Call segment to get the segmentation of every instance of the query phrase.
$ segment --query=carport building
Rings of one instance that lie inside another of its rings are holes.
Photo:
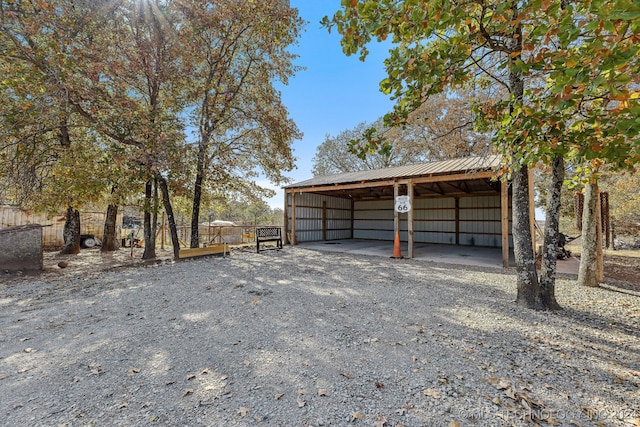
[[[509,251],[513,244],[511,233],[511,193],[509,183],[498,180],[495,175],[501,164],[501,156],[463,158],[390,168],[316,177],[285,187],[285,243],[295,244],[305,242],[356,239],[393,241],[398,231],[401,240],[408,243],[408,257],[413,258],[414,243],[479,246],[502,248],[503,265],[508,266]],[[397,213],[394,208],[397,196],[409,196],[409,212]],[[529,186],[532,232],[534,214],[532,177],[530,173]]]

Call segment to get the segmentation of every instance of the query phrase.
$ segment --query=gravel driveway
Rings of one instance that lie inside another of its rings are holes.
[[[256,253],[240,250],[227,257],[113,270],[64,278],[24,278],[0,284],[0,426],[10,426],[462,426],[560,425],[565,426],[640,426],[640,293],[610,286],[594,289],[578,288],[573,281],[559,280],[556,294],[564,310],[558,313],[523,311],[515,307],[515,277],[511,273],[432,264],[421,261],[318,252],[288,246],[283,250]]]

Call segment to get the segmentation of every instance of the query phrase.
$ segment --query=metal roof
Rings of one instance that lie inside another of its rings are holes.
[[[288,189],[328,185],[378,181],[378,180],[401,179],[439,175],[448,175],[456,173],[462,173],[493,170],[500,166],[502,158],[500,155],[494,155],[482,157],[467,157],[434,162],[381,169],[320,176],[283,187]]]

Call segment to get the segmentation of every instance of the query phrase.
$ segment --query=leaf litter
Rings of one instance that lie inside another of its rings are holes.
[[[608,289],[577,289],[571,280],[559,279],[556,296],[565,309],[557,314],[519,310],[513,303],[515,276],[498,271],[353,255],[327,255],[301,248],[289,248],[259,254],[236,250],[228,257],[108,271],[56,280],[49,275],[0,286],[0,301],[15,301],[3,307],[0,382],[13,393],[0,395],[0,405],[7,425],[20,425],[28,414],[52,425],[71,424],[82,418],[103,425],[145,425],[151,422],[220,425],[249,422],[265,425],[339,425],[352,424],[394,426],[474,424],[504,426],[582,425],[637,426],[640,393],[637,329],[627,315],[638,312],[638,296]]]

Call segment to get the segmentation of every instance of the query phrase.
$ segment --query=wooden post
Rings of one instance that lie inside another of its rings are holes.
[[[396,181],[396,183],[394,183],[394,199],[392,204],[394,207],[394,237],[400,230],[400,222],[399,213],[395,211],[395,201],[399,194],[399,185]]]
[[[286,189],[285,191],[284,198],[284,220],[283,222],[284,226],[283,245],[285,245],[289,243],[289,241],[287,237],[287,233],[289,228],[289,220],[288,222],[289,208],[288,201],[289,193]],[[255,237],[255,227],[254,229],[254,239]]]
[[[501,233],[502,257],[503,267],[506,268],[509,266],[509,236],[508,232],[509,228],[509,205],[508,186],[508,182],[502,181],[501,184]]]
[[[291,230],[291,244],[295,246],[297,244],[296,233],[296,192],[294,191],[291,193],[292,197],[292,206],[291,213],[292,211]]]
[[[327,202],[323,200],[322,205],[321,221],[322,233],[322,240],[325,241],[327,240]]]
[[[414,258],[414,229],[413,225],[414,217],[414,211],[413,213],[414,205],[413,201],[414,193],[413,183],[410,179],[407,185],[407,194],[409,197],[410,208],[408,214],[407,220],[408,234],[408,258]]]

